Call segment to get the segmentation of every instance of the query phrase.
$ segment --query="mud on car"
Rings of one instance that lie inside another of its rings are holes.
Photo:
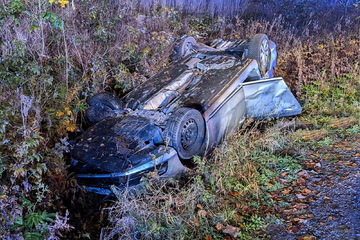
[[[261,119],[297,115],[303,110],[281,77],[274,77],[277,57],[276,44],[264,34],[256,34],[251,39],[237,40],[229,40],[217,39],[207,44],[199,43],[192,37],[184,37],[176,44],[171,64],[120,99],[107,92],[96,94],[88,100],[87,118],[94,124],[75,140],[71,147],[72,163],[76,169],[79,183],[86,185],[88,190],[103,193],[112,185],[123,187],[139,183],[140,178],[147,172],[154,171],[163,176],[172,176],[182,167],[180,160],[189,160],[195,155],[205,156],[232,131],[242,124],[248,118]]]

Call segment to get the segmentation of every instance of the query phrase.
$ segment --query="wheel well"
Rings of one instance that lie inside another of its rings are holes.
[[[201,114],[204,112],[203,107],[201,104],[197,103],[191,103],[193,104],[189,104],[182,107],[190,108],[198,110]]]

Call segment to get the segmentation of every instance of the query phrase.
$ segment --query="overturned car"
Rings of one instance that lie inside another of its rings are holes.
[[[144,174],[151,171],[157,171],[159,175],[168,176],[174,174],[181,164],[179,160],[191,159],[195,155],[206,155],[232,131],[248,118],[261,119],[297,115],[303,110],[281,77],[274,77],[276,65],[276,45],[264,34],[257,34],[247,40],[228,40],[217,39],[208,44],[198,43],[191,37],[185,37],[176,45],[172,64],[155,75],[120,99],[108,93],[99,93],[88,100],[87,118],[95,124],[74,141],[71,148],[72,164],[76,167],[78,182],[88,186],[88,190],[100,192],[112,185],[123,187],[137,183]]]

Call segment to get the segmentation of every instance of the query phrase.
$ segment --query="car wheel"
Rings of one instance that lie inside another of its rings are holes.
[[[169,139],[169,145],[173,147],[177,152],[180,159],[189,159],[195,155],[199,154],[205,138],[205,125],[204,120],[200,112],[194,109],[188,108],[180,108],[174,113],[170,119],[166,127],[166,134]]]
[[[268,37],[264,34],[256,34],[250,39],[249,46],[249,52],[248,57],[257,61],[262,78],[263,77],[265,76],[267,72],[270,68],[271,56]]]
[[[187,37],[182,38],[178,43],[177,42],[174,48],[174,52],[172,55],[172,60],[175,61],[184,57],[191,53],[191,45],[196,43],[196,40],[192,37],[187,36]]]
[[[88,108],[86,114],[88,118],[91,122],[97,122],[107,117],[116,117],[116,112],[115,114],[114,110],[119,110],[123,109],[123,105],[120,99],[117,97],[107,92],[104,92],[96,94],[88,100]]]

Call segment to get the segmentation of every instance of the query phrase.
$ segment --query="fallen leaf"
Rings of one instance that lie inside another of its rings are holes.
[[[224,227],[221,223],[217,223],[215,227],[215,229],[219,231],[223,229]]]
[[[358,157],[360,156],[360,153],[354,153],[356,154],[353,156]]]
[[[230,192],[230,195],[235,196],[239,196],[241,194],[238,192]]]
[[[306,195],[309,194],[314,193],[314,191],[309,190],[311,189],[305,188],[301,191],[301,193]]]
[[[281,192],[285,195],[286,195],[290,193],[291,191],[289,189],[285,189]]]
[[[252,212],[253,210],[251,207],[247,206],[243,206],[242,209],[241,209],[244,214]]]
[[[299,229],[300,231],[299,226],[291,226],[287,228],[287,232],[291,233],[295,233],[299,231]]]
[[[295,211],[292,209],[286,209],[282,211],[284,212],[283,213],[287,214],[291,214]]]
[[[315,240],[316,239],[315,236],[302,236],[298,237],[298,240]]]
[[[332,221],[333,220],[333,216],[329,216],[328,219],[328,220]]]
[[[302,194],[306,195],[309,194],[310,194],[314,192],[309,189],[306,188],[302,190]]]
[[[242,220],[243,217],[240,215],[236,213],[235,212],[234,216],[239,219]]]
[[[212,240],[212,236],[210,235],[206,235],[205,240]]]
[[[196,207],[200,209],[204,209],[203,208],[201,204],[197,204]]]
[[[319,223],[323,226],[326,226],[327,224],[323,222],[321,222]]]
[[[296,183],[301,184],[301,183],[305,183],[307,181],[303,178],[301,177],[297,179]]]
[[[296,197],[299,199],[304,199],[307,197],[301,194],[296,194]]]
[[[230,225],[226,225],[228,226],[223,230],[223,233],[227,234],[234,238],[236,238],[238,235],[240,231],[240,229],[236,227]]]
[[[308,208],[309,204],[303,203],[298,203],[293,206],[293,207],[299,209],[303,209]]]
[[[308,221],[309,220],[304,219],[300,219],[299,222],[300,223],[304,223]]]
[[[207,213],[205,210],[199,210],[197,214],[198,214],[198,216],[203,218],[206,217]]]
[[[325,195],[324,198],[324,199],[328,199],[327,200],[331,198]]]
[[[301,177],[308,178],[309,176],[308,172],[304,170],[300,171],[296,174]]]

